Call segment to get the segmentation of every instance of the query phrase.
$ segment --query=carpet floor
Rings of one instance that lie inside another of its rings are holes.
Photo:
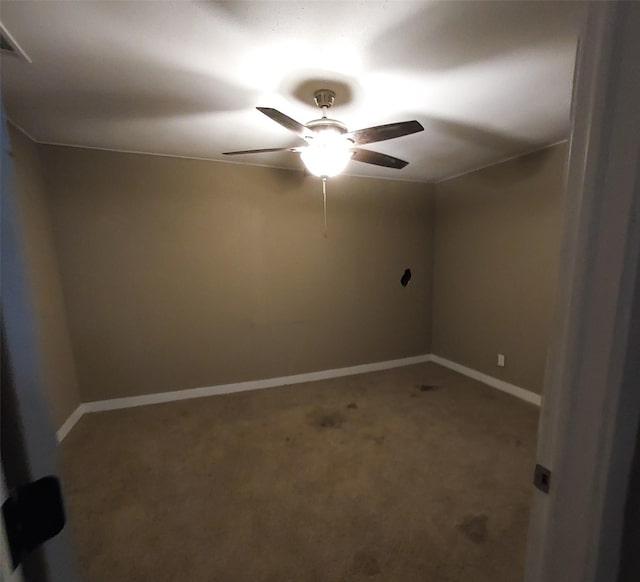
[[[538,408],[432,363],[331,380],[85,415],[60,446],[70,525],[83,581],[90,582],[186,581],[195,582],[349,582],[362,580],[392,582],[515,582],[522,581],[538,414]]]

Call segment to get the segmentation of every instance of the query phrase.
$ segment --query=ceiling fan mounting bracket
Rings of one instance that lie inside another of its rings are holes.
[[[314,99],[317,106],[321,108],[330,108],[334,104],[335,98],[335,92],[331,90],[327,89],[319,89],[314,94]]]

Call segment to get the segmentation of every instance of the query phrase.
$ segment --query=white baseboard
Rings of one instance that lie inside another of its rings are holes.
[[[86,412],[96,412],[195,398],[274,387],[321,380],[371,372],[422,363],[430,361],[430,354],[426,354],[393,360],[365,364],[341,368],[300,374],[261,380],[257,380],[199,388],[189,389],[145,395],[89,402],[85,404]]]
[[[80,419],[86,411],[86,404],[80,404],[71,414],[56,433],[57,438],[58,442],[62,442],[62,441],[72,429],[75,425]]]
[[[476,380],[535,405],[541,406],[542,396],[520,387],[487,375],[478,371],[441,357],[431,353],[430,361],[448,368]]]
[[[57,432],[58,441],[61,442],[81,417],[85,413],[113,410],[230,393],[274,387],[354,375],[428,362],[434,362],[526,401],[541,406],[541,396],[522,388],[489,376],[433,354],[425,354],[410,357],[341,368],[273,378],[167,392],[89,402],[79,405]]]

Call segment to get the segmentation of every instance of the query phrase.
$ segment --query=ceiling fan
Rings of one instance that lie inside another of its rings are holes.
[[[321,89],[314,93],[315,104],[322,110],[322,117],[302,124],[273,108],[257,107],[259,111],[305,140],[307,144],[299,147],[259,149],[240,151],[224,152],[224,155],[252,154],[285,151],[299,153],[302,160],[311,173],[321,178],[325,182],[327,178],[337,175],[344,169],[350,159],[360,162],[396,169],[401,169],[408,165],[407,161],[382,153],[360,148],[363,145],[387,140],[423,131],[423,126],[415,120],[376,126],[348,132],[346,125],[338,120],[327,117],[327,111],[334,104],[335,93],[328,89]]]

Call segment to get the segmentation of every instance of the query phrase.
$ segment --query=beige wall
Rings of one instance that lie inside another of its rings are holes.
[[[36,146],[21,134],[13,131],[16,168],[24,215],[43,345],[48,367],[48,393],[58,427],[79,402],[279,376],[433,352],[446,358],[540,393],[561,235],[564,144],[432,186],[343,176],[329,182],[329,238],[322,236],[322,201],[319,181],[296,172],[250,166],[52,146]],[[399,278],[407,266],[414,275],[407,289],[400,286]],[[50,218],[47,213],[40,163],[45,175]],[[506,368],[496,366],[497,353],[506,354]]]
[[[323,237],[321,182],[298,172],[250,166],[52,146],[40,146],[51,199],[52,219],[80,384],[86,401],[266,378],[423,354],[430,351],[432,185],[341,176],[328,182],[328,239]],[[414,272],[412,282],[404,289],[398,281],[407,266]]]
[[[15,172],[20,228],[23,235],[28,271],[29,283],[35,308],[36,331],[43,362],[43,380],[54,426],[59,428],[80,403],[80,398],[74,361],[66,318],[66,312],[60,282],[57,262],[53,247],[51,228],[47,206],[47,202],[37,145],[10,125],[9,130]]]
[[[548,335],[560,249],[562,230],[563,180],[566,145],[562,144],[438,184],[436,189],[432,348],[435,354],[540,394],[542,386]],[[506,355],[506,367],[497,367],[497,353]]]

